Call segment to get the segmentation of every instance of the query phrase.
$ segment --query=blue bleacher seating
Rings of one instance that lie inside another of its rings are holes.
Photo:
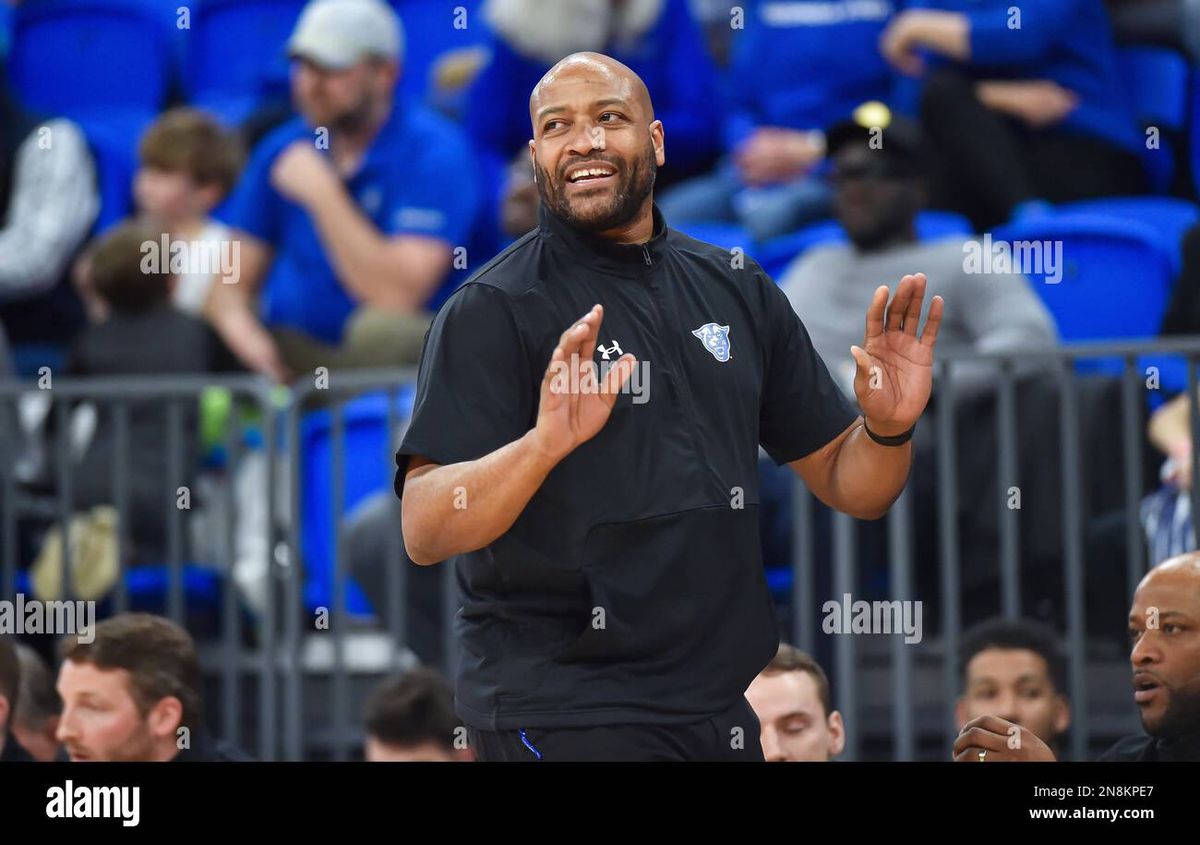
[[[1172,142],[1174,138],[1182,139],[1186,126],[1191,83],[1191,69],[1184,55],[1171,49],[1145,46],[1122,47],[1117,53],[1120,74],[1126,85],[1126,92],[1141,130],[1154,126],[1161,131],[1159,149],[1143,149],[1143,155],[1154,191],[1163,192],[1170,190],[1175,167],[1175,148]]]
[[[171,66],[169,41],[161,25],[136,0],[43,0],[22,3],[14,14],[12,44],[8,59],[8,73],[11,84],[23,103],[33,111],[52,116],[61,115],[75,118],[102,117],[106,119],[127,113],[149,115],[158,111],[166,102],[170,84]]]
[[[388,398],[382,393],[370,393],[346,402],[342,411],[344,423],[343,506],[338,516],[334,514],[332,412],[324,409],[309,412],[302,418],[300,434],[301,476],[301,539],[305,570],[304,602],[307,608],[327,607],[333,609],[336,518],[343,517],[368,495],[392,489],[394,466],[388,434]],[[350,614],[365,615],[371,612],[371,605],[353,579],[346,578],[346,609]],[[405,387],[393,398],[397,423],[402,423],[411,411],[414,390]]]
[[[195,5],[184,59],[183,84],[194,105],[209,110],[230,125],[235,125],[248,117],[261,105],[270,100],[288,97],[288,65],[286,43],[305,4],[303,0],[203,0]]]
[[[1061,282],[1046,283],[1046,272],[1026,272],[1054,318],[1062,341],[1075,342],[1154,337],[1158,334],[1173,283],[1174,267],[1160,237],[1149,223],[1094,213],[1064,210],[1021,220],[1003,226],[994,233],[994,240],[1062,243]],[[1120,360],[1080,361],[1077,372],[1121,373]]]

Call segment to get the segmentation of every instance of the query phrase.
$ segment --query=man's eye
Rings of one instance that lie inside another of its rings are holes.
[[[1139,636],[1140,632],[1134,629],[1130,629],[1128,632],[1129,638],[1131,642],[1136,642]]]
[[[617,119],[621,116],[612,112],[605,112],[599,117],[602,122],[607,118]]]
[[[1164,625],[1163,624],[1162,629],[1164,633],[1175,633],[1179,631],[1179,626],[1173,623],[1168,623]]]
[[[547,123],[544,128],[544,131],[552,131],[557,128],[561,123],[561,121],[555,120]]]

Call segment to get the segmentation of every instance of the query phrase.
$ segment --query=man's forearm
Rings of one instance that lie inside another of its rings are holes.
[[[397,267],[388,248],[388,241],[362,213],[339,183],[333,189],[322,192],[307,206],[322,242],[329,254],[337,276],[364,304],[399,311],[414,311],[418,309],[426,293],[422,276],[412,268]]]
[[[420,566],[435,563],[452,556],[487,546],[511,527],[557,462],[540,449],[535,440],[535,430],[531,429],[526,435],[477,460],[439,466],[423,472],[421,468],[412,469],[404,484],[402,516],[405,545],[410,558]]]
[[[833,462],[831,484],[835,508],[860,519],[877,519],[883,516],[900,493],[908,477],[912,459],[912,440],[901,446],[884,446],[873,441],[860,422],[842,442]]]

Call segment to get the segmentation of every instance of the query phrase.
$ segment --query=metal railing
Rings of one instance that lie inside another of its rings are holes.
[[[19,443],[12,429],[21,397],[42,393],[51,406],[57,461],[52,492],[35,495],[17,476],[16,459],[4,460],[0,490],[0,596],[15,594],[18,570],[29,563],[18,544],[20,524],[32,518],[67,526],[75,507],[73,466],[69,461],[71,408],[80,401],[94,402],[112,433],[112,501],[118,513],[119,555],[129,541],[131,454],[151,444],[131,442],[131,413],[156,403],[163,409],[168,478],[163,479],[167,583],[164,615],[182,624],[189,620],[184,581],[187,513],[174,502],[174,492],[188,483],[191,412],[204,389],[218,386],[234,400],[221,438],[225,454],[219,542],[212,540],[220,579],[219,630],[201,649],[210,676],[218,681],[219,734],[267,759],[344,758],[353,752],[362,684],[412,662],[405,627],[411,608],[410,573],[399,530],[387,536],[385,598],[371,619],[356,618],[346,606],[350,576],[345,528],[346,480],[376,468],[347,465],[346,410],[352,399],[370,391],[384,395],[386,411],[378,457],[380,476],[390,480],[404,417],[397,396],[414,380],[415,370],[330,373],[328,384],[296,383],[281,401],[278,391],[257,377],[56,380],[47,391],[25,383],[0,383],[0,433],[6,443]],[[1148,566],[1138,511],[1145,488],[1145,355],[1186,357],[1193,438],[1199,430],[1195,370],[1200,337],[1166,341],[1092,344],[1007,354],[938,353],[934,406],[919,427],[934,430],[922,457],[933,461],[936,561],[915,558],[914,532],[927,518],[910,485],[885,518],[888,598],[898,601],[920,600],[916,582],[937,566],[939,636],[910,645],[894,635],[884,653],[891,758],[921,758],[923,697],[934,699],[936,741],[948,748],[955,729],[952,706],[962,689],[957,667],[964,619],[961,579],[964,561],[959,520],[961,477],[955,370],[966,364],[992,363],[998,371],[993,384],[997,542],[995,584],[1001,613],[1014,618],[1025,608],[1021,586],[1022,509],[1009,507],[1003,492],[1021,486],[1018,412],[1021,384],[1032,378],[1057,385],[1063,601],[1073,721],[1069,751],[1075,759],[1087,758],[1091,734],[1087,678],[1085,497],[1080,488],[1084,463],[1077,361],[1119,358],[1121,375],[1104,377],[1118,386],[1125,555],[1124,590],[1129,596]],[[819,576],[828,576],[833,598],[855,593],[862,570],[856,521],[845,515],[822,516],[813,498],[797,480],[792,505],[793,537],[790,640],[810,652],[821,651]],[[332,570],[327,629],[314,622],[305,598],[305,424],[314,412],[328,414]],[[232,488],[248,455],[265,457],[264,524],[253,528],[266,552],[262,596],[250,614],[234,573],[242,510]],[[847,722],[847,759],[860,758],[866,725],[864,691],[868,678],[860,662],[860,640],[852,636],[829,637],[835,701]],[[453,568],[442,566],[443,669],[450,673],[457,653],[451,623],[457,609]],[[364,662],[356,638],[372,630],[388,644],[379,660]],[[111,601],[114,612],[131,607],[125,578],[118,578]],[[830,569],[823,573],[813,551],[825,524]],[[942,679],[936,691],[919,682],[933,664]],[[69,590],[69,544],[65,544],[61,583]],[[261,447],[244,445],[249,431],[259,431]],[[399,501],[391,495],[390,514],[399,526]],[[1200,495],[1192,488],[1193,513],[1200,513]],[[1125,629],[1122,617],[1110,621],[1116,635]],[[1197,453],[1193,452],[1193,478],[1200,478]],[[1027,375],[1031,365],[1041,365],[1040,375]]]

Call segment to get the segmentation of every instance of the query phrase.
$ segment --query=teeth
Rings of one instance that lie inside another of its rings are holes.
[[[574,171],[570,177],[570,181],[574,182],[584,178],[586,178],[612,175],[612,170],[605,168],[590,168],[584,170]]]

